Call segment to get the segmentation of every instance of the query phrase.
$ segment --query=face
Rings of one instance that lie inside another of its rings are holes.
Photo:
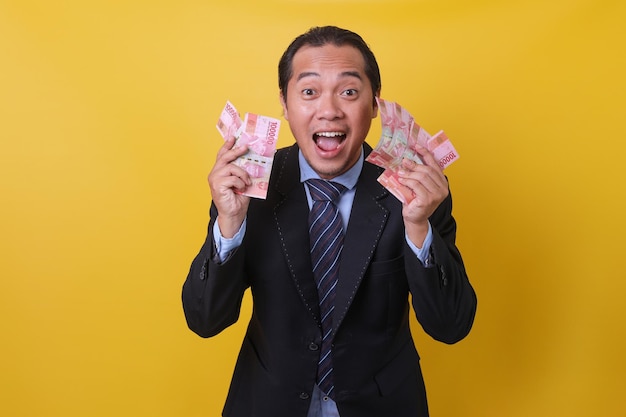
[[[351,46],[337,46],[328,44],[320,47],[304,46],[294,55],[292,65],[292,76],[288,83],[286,97],[280,95],[285,119],[289,122],[290,128],[306,160],[322,179],[331,179],[344,173],[354,165],[360,156],[362,145],[370,128],[372,119],[376,117],[377,110],[371,85],[364,71],[365,61],[358,49]]]

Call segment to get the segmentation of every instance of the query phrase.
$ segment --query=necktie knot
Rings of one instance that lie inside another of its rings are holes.
[[[346,189],[346,187],[336,182],[326,180],[318,179],[310,179],[306,181],[309,187],[309,191],[312,199],[315,201],[330,201],[336,204],[340,196]]]

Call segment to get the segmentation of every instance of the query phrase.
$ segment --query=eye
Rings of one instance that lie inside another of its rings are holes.
[[[315,92],[314,90],[310,88],[307,88],[302,90],[302,94],[305,96],[311,96],[315,94]]]
[[[342,92],[342,95],[350,97],[354,97],[357,96],[358,92],[358,90],[356,89],[347,89]]]

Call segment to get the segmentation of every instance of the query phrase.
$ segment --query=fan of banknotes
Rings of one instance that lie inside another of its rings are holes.
[[[231,102],[227,101],[218,121],[216,127],[225,140],[236,138],[236,145],[248,145],[248,152],[236,160],[235,164],[241,167],[250,175],[252,183],[239,194],[261,199],[266,199],[270,175],[280,127],[280,120],[273,118],[250,113],[246,113],[242,121],[239,114]]]
[[[418,144],[432,152],[442,170],[458,159],[458,154],[450,141],[442,130],[432,136],[416,123],[413,118],[406,109],[396,103],[378,98],[378,102],[382,126],[381,136],[376,147],[365,160],[386,169],[377,180],[402,202],[406,204],[413,200],[414,196],[411,190],[398,182],[398,173],[403,159],[410,159],[420,164],[424,163],[414,149]]]

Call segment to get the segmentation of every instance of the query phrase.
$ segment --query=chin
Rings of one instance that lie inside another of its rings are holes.
[[[331,179],[340,175],[347,171],[347,168],[343,165],[320,164],[316,164],[315,166],[312,165],[313,169],[317,172],[320,177],[326,179]]]

